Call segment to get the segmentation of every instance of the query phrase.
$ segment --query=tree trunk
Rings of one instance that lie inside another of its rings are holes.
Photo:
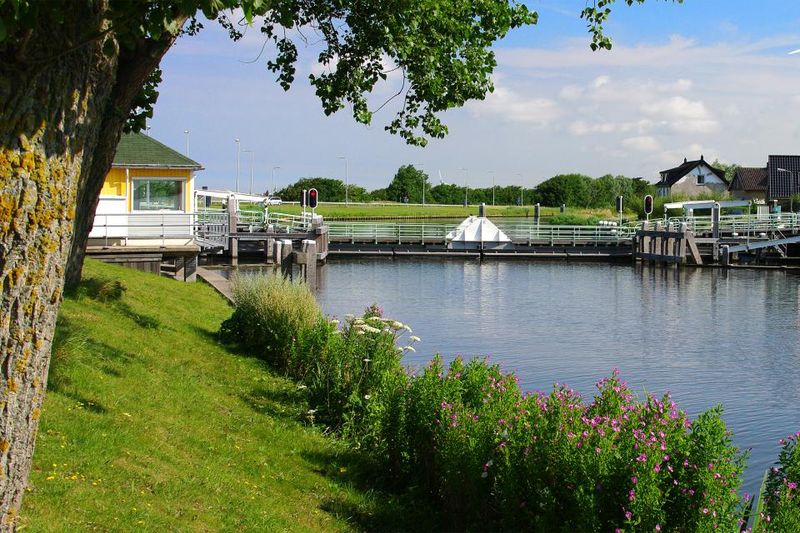
[[[0,531],[14,530],[30,467],[46,384],[54,327],[64,285],[65,267],[73,241],[73,223],[81,237],[81,252],[89,232],[101,185],[110,165],[133,98],[174,38],[166,38],[161,44],[144,41],[137,51],[109,58],[101,52],[104,37],[86,42],[86,35],[98,35],[104,29],[103,2],[78,2],[65,9],[61,22],[43,19],[19,47],[0,56],[0,242],[0,448]]]
[[[142,41],[135,50],[125,50],[120,54],[117,80],[102,117],[101,135],[95,148],[91,166],[84,169],[77,195],[77,203],[79,207],[75,214],[73,239],[66,267],[65,284],[68,290],[77,287],[80,281],[88,237],[92,227],[101,189],[112,164],[121,135],[133,102],[148,76],[159,64],[163,56],[174,42],[175,36],[165,35],[162,39],[155,41]]]

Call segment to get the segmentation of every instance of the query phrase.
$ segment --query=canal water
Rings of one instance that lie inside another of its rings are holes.
[[[333,259],[322,270],[318,297],[326,313],[333,315],[357,314],[375,302],[384,309],[384,314],[409,325],[422,340],[405,359],[407,365],[421,366],[438,352],[448,361],[457,355],[485,355],[508,371],[516,371],[523,389],[549,391],[555,382],[565,383],[589,397],[595,391],[594,383],[617,368],[640,397],[647,391],[659,395],[670,390],[678,406],[693,416],[718,404],[724,405],[724,418],[740,449],[752,449],[744,489],[757,492],[763,472],[777,460],[778,440],[800,428],[800,277],[786,271],[672,269],[584,263],[371,258],[367,259]]]

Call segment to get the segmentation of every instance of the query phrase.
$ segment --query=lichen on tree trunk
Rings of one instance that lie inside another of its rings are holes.
[[[105,176],[111,166],[116,147],[138,91],[174,41],[175,35],[164,34],[158,39],[143,38],[116,54],[103,54],[103,42],[114,38],[104,17],[106,2],[79,2],[55,21],[44,19],[24,42],[25,51],[7,49],[0,61],[0,253],[0,531],[14,530],[27,481],[46,384],[53,335],[69,257],[73,284],[79,280],[85,246]],[[59,32],[52,33],[53,24],[59,25]],[[185,18],[177,19],[179,28]]]
[[[93,147],[102,133],[98,129],[99,120],[112,89],[116,70],[116,59],[103,56],[99,43],[90,43],[63,55],[69,44],[46,36],[48,21],[42,21],[41,36],[34,35],[25,61],[0,61],[0,199],[0,531],[13,530],[27,481],[46,384],[54,328],[63,288],[66,259],[71,245],[77,193],[84,166],[91,164]],[[91,19],[102,25],[98,6],[83,3],[64,19],[64,36],[77,42],[86,29],[80,25]]]

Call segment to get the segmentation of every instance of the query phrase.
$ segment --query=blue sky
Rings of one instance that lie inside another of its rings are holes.
[[[288,94],[277,86],[263,59],[252,63],[264,43],[254,30],[240,43],[232,43],[213,22],[198,36],[181,39],[163,60],[164,79],[150,134],[183,152],[188,128],[189,155],[206,166],[199,181],[214,188],[233,188],[236,174],[236,137],[244,150],[252,150],[255,190],[271,188],[273,166],[278,188],[303,176],[345,177],[343,156],[347,157],[351,182],[370,188],[384,187],[401,164],[420,164],[436,184],[440,179],[477,186],[520,182],[533,185],[557,173],[577,171],[597,176],[608,173],[655,178],[659,170],[698,156],[749,165],[764,165],[769,154],[800,152],[800,74],[800,56],[787,53],[800,47],[800,2],[781,0],[688,0],[682,4],[648,0],[645,4],[628,7],[619,0],[607,29],[616,43],[612,51],[591,53],[584,22],[577,18],[584,1],[536,0],[527,5],[540,13],[539,25],[513,32],[497,45],[496,91],[484,100],[444,114],[451,133],[422,149],[406,146],[403,140],[382,131],[393,112],[377,113],[370,128],[355,123],[347,110],[326,118],[305,78],[314,68],[316,48],[301,49],[297,80]],[[244,191],[249,187],[250,153],[240,154],[240,181]],[[377,89],[373,102],[381,102],[392,90],[392,81]]]

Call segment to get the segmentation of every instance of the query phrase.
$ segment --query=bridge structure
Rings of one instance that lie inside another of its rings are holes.
[[[475,240],[454,247],[453,234],[460,224],[422,221],[327,221],[310,212],[295,216],[259,206],[247,209],[232,202],[226,206],[200,207],[191,213],[139,213],[97,215],[91,236],[94,241],[88,253],[110,256],[124,250],[124,258],[117,262],[148,261],[153,265],[171,254],[176,258],[174,270],[188,280],[196,266],[198,255],[226,255],[232,264],[237,264],[240,252],[251,255],[259,253],[265,262],[277,261],[276,242],[280,242],[285,255],[288,244],[303,257],[308,245],[303,241],[315,241],[314,254],[318,262],[325,262],[330,255],[436,255],[474,257],[565,258],[590,259],[636,259],[684,264],[716,263],[725,264],[771,258],[788,258],[791,247],[800,244],[800,217],[795,213],[763,215],[690,216],[660,219],[656,222],[621,224],[607,220],[594,225],[543,225],[536,219],[493,219],[497,229],[507,238],[507,242]]]

